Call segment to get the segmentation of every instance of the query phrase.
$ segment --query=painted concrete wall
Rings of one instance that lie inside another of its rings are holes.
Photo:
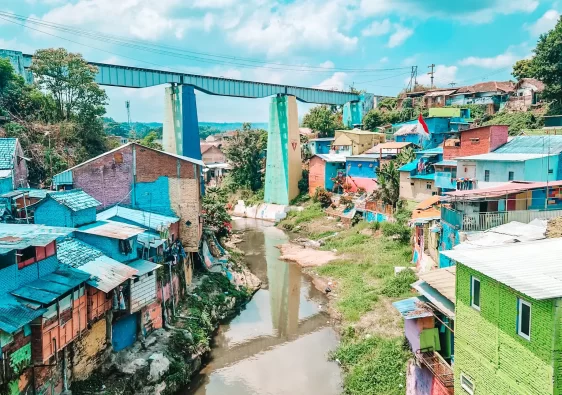
[[[106,318],[105,317],[91,324],[89,330],[82,336],[74,341],[72,348],[72,376],[73,380],[85,380],[96,368],[100,366],[103,361],[103,352],[107,346],[107,325]]]
[[[38,224],[42,224],[50,226],[73,227],[78,227],[96,221],[96,208],[94,207],[74,212],[67,207],[50,198],[48,198],[35,209],[34,218],[34,223]]]
[[[299,194],[298,182],[302,177],[300,139],[296,98],[292,96],[271,97],[266,166],[266,174],[264,200],[266,203],[287,204]]]
[[[309,165],[309,192],[310,196],[313,196],[317,188],[325,188],[325,161],[319,157],[315,156],[310,159]]]
[[[101,250],[106,255],[122,263],[137,259],[137,253],[138,245],[136,236],[129,239],[133,241],[132,252],[128,254],[123,254],[119,249],[119,240],[107,237],[89,234],[80,232],[76,232],[75,236],[76,238]]]
[[[452,249],[452,248],[460,243],[460,236],[458,230],[446,222],[442,220],[441,223],[441,235],[439,245],[439,251],[447,251]],[[439,254],[439,268],[449,267],[455,264],[447,257],[442,254]]]
[[[226,158],[225,154],[217,147],[213,146],[206,151],[202,155],[202,159],[205,164],[216,163],[224,163],[226,162]]]
[[[560,322],[555,321],[553,300],[535,301],[463,265],[458,264],[456,278],[457,284],[456,299],[455,346],[455,390],[461,393],[460,378],[461,371],[473,380],[478,393],[489,394],[553,394],[553,335],[555,327],[559,328]],[[531,303],[531,340],[526,340],[517,334],[517,311],[518,297]],[[477,311],[470,306],[471,275],[478,277],[481,282],[481,310]],[[557,349],[556,354],[561,354]]]
[[[370,193],[378,188],[378,184],[376,178],[371,178],[351,177],[347,176],[346,181],[351,187],[350,189],[352,192],[356,192],[358,188],[362,188],[366,190],[367,193]]]
[[[485,183],[485,171],[489,169],[489,179],[487,182],[509,182],[509,171],[514,173],[514,180],[519,181],[546,181],[548,176],[548,181],[553,181],[558,178],[559,168],[558,156],[550,156],[550,163],[548,163],[546,158],[530,159],[526,161],[498,161],[494,160],[488,161],[480,161],[458,160],[457,177],[476,178],[481,186]],[[553,173],[549,173],[547,169],[551,169]]]
[[[345,174],[345,163],[335,162],[329,162],[325,164],[325,178],[324,182],[326,190],[333,191],[335,184],[332,179],[337,177],[339,171]]]
[[[553,155],[549,157],[533,159],[525,161],[525,168],[524,173],[525,181],[550,181],[559,180],[558,176],[559,174],[559,156]]]
[[[321,154],[329,154],[331,147],[332,141],[313,141],[309,143],[311,152],[312,155]]]
[[[0,293],[4,293],[12,291],[17,288],[35,280],[56,270],[59,265],[56,255],[54,255],[24,268],[20,270],[14,260],[14,264],[11,265],[0,270]]]
[[[437,188],[435,185],[434,180],[430,180],[410,178],[410,172],[404,171],[400,171],[400,198],[410,200],[414,200],[420,202],[430,197],[438,192]],[[428,190],[428,184],[430,187]]]

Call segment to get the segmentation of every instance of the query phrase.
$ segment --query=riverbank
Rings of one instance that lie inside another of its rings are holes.
[[[416,278],[412,270],[401,270],[411,266],[410,228],[396,224],[384,224],[360,222],[348,230],[337,220],[326,215],[317,204],[309,204],[300,212],[291,213],[277,225],[312,241],[299,245],[280,246],[282,253],[289,251],[291,260],[303,266],[306,272],[314,278],[314,284],[324,292],[329,288],[330,311],[337,320],[342,339],[340,347],[331,357],[340,361],[345,373],[344,388],[346,394],[402,394],[405,390],[405,380],[406,364],[409,354],[403,347],[403,320],[392,306],[392,302],[411,293],[410,285]],[[316,255],[320,256],[327,252],[333,254],[332,259],[317,266],[311,266],[309,260]],[[395,276],[396,268],[401,271]]]
[[[72,384],[73,394],[121,394],[125,395],[142,394],[174,394],[187,385],[195,374],[201,369],[204,357],[210,350],[210,342],[216,330],[221,322],[237,314],[251,298],[261,284],[258,278],[252,275],[240,260],[235,258],[231,263],[235,279],[230,281],[221,273],[202,272],[196,275],[180,303],[176,308],[176,316],[170,319],[170,324],[149,334],[146,338],[136,342],[132,347],[113,354],[88,380]]]

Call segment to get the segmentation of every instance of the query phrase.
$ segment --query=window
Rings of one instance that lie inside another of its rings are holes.
[[[553,174],[553,169],[549,169],[548,172],[548,174]]]
[[[426,185],[426,189],[429,190],[433,189],[432,188],[432,184],[431,183],[427,183]]]
[[[18,250],[16,256],[17,254],[18,269],[22,269],[36,262],[36,250],[34,246],[31,246],[21,250]]]
[[[530,340],[531,315],[531,304],[521,299],[518,299],[518,318],[517,333],[522,337],[528,340]]]
[[[508,174],[508,179],[509,181],[513,181],[514,179],[514,173],[513,171],[509,171]]]
[[[490,172],[489,170],[485,170],[484,180],[487,182],[489,182],[490,178]]]
[[[463,373],[461,371],[461,386],[468,394],[473,395],[474,393],[474,384],[470,378]]]
[[[476,309],[480,311],[480,280],[477,278],[472,276],[471,279],[471,306]]]

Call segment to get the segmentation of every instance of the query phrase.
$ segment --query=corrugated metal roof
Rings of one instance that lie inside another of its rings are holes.
[[[455,261],[481,273],[499,282],[536,300],[541,300],[562,297],[562,265],[560,259],[562,255],[562,238],[556,238],[524,243],[516,243],[507,245],[466,250],[458,250],[442,251],[442,254]]]
[[[134,222],[140,226],[158,231],[169,228],[168,227],[172,224],[179,221],[179,217],[166,216],[145,211],[118,206],[114,206],[96,215],[98,220],[109,220],[116,217],[122,218]]]
[[[401,149],[411,145],[413,145],[413,143],[409,142],[385,142],[387,143],[382,143],[375,146],[366,151],[366,153],[380,153],[380,150],[391,149]]]
[[[497,197],[529,190],[542,188],[546,188],[547,184],[546,182],[533,182],[511,181],[513,182],[503,183],[500,185],[486,188],[471,190],[459,190],[445,193],[446,197],[467,199],[474,198],[474,199],[490,197]],[[547,183],[549,187],[557,187],[562,186],[562,181],[551,181]]]
[[[9,294],[2,294],[0,297],[0,329],[6,333],[11,334],[19,330],[25,325],[30,323],[35,319],[43,315],[46,310],[42,308],[33,309],[18,301],[16,298]]]
[[[515,153],[538,154],[558,154],[562,152],[562,135],[544,135],[542,136],[519,136],[515,137],[494,151],[496,153]]]
[[[320,138],[310,139],[309,142],[318,141],[333,141],[336,139],[333,137],[328,137],[324,138]]]
[[[435,173],[430,173],[432,174],[419,174],[413,175],[409,178],[416,179],[433,180],[435,179]]]
[[[74,228],[55,227],[43,225],[31,224],[0,224],[0,248],[4,253],[16,249],[22,249],[31,246],[45,246],[58,238],[66,236],[74,231]]]
[[[435,166],[457,166],[457,161],[455,160],[444,160],[439,162],[438,162],[433,165]]]
[[[347,156],[345,161],[378,161],[379,159],[379,155],[371,154],[361,154],[359,155]]]
[[[483,232],[471,232],[466,234],[466,240],[452,248],[455,250],[462,249],[471,249],[484,247],[497,246],[503,244],[525,242],[546,239],[547,219],[536,219],[527,224],[515,221],[489,229]]]
[[[118,239],[125,240],[144,232],[143,228],[136,226],[114,221],[107,220],[105,221],[96,221],[95,223],[86,225],[77,229],[78,232]]]
[[[503,153],[491,152],[493,153],[488,153],[470,156],[461,157],[455,158],[459,161],[493,161],[516,162],[521,162],[533,159],[537,159],[547,157],[550,155],[540,154],[535,154],[513,153]]]
[[[46,197],[49,193],[53,192],[52,191],[44,189],[30,188],[19,188],[18,191],[25,192],[27,193],[30,198],[42,199]]]
[[[314,156],[317,156],[321,158],[323,160],[327,162],[342,162],[342,163],[346,161],[346,157],[344,155],[336,154],[317,154]]]
[[[142,244],[143,246],[148,247],[156,248],[162,245],[167,241],[163,239],[162,239],[157,235],[153,233],[148,232],[144,232],[146,233],[139,234],[137,238],[138,243]]]
[[[74,189],[69,191],[51,192],[48,196],[56,201],[61,204],[76,212],[82,210],[99,206],[101,203],[97,200],[82,190],[80,189]]]
[[[416,150],[416,154],[442,154],[443,152],[443,147],[435,147],[437,148],[433,148],[417,151]]]
[[[3,179],[8,178],[12,176],[12,169],[2,169],[4,170],[0,170],[0,179]]]
[[[402,166],[397,170],[402,171],[407,171],[409,172],[416,169],[417,167],[418,161],[416,160]]]
[[[422,280],[420,280],[411,285],[413,288],[418,291],[421,295],[427,299],[431,307],[438,310],[447,316],[454,319],[455,317],[455,306],[454,302],[450,300],[426,282]]]
[[[141,276],[157,269],[161,267],[163,265],[156,264],[152,262],[141,259],[139,259],[127,264],[131,267],[137,270],[136,276],[140,277]]]
[[[53,184],[57,186],[64,185],[72,185],[73,183],[73,175],[72,170],[67,170],[63,172],[58,174],[53,177]]]
[[[67,266],[61,266],[54,272],[30,283],[11,292],[16,297],[32,301],[44,305],[49,305],[58,298],[78,286],[85,282],[90,278],[90,274],[84,272]]]
[[[13,169],[14,165],[14,159],[17,142],[17,138],[0,138],[0,169]]]
[[[408,135],[411,134],[417,134],[417,123],[413,123],[415,124],[407,124],[400,127],[394,134],[394,136]]]
[[[456,299],[455,292],[456,266],[450,267],[434,270],[428,272],[420,275],[420,279],[428,283],[432,287],[438,291],[449,300],[454,303]]]
[[[422,296],[413,297],[392,303],[393,305],[405,319],[414,319],[433,316],[432,310],[426,305],[427,299]]]
[[[430,91],[423,96],[428,97],[448,96],[456,92],[456,88],[455,90],[450,90],[434,91]]]

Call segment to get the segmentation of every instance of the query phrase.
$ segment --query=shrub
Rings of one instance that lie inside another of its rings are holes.
[[[345,195],[341,197],[339,201],[339,204],[345,206],[346,209],[352,209],[354,206],[353,200],[351,196],[347,196]]]
[[[309,171],[307,170],[302,170],[302,178],[299,180],[298,185],[299,190],[301,194],[303,194],[308,193],[309,189]]]
[[[411,236],[411,229],[403,224],[386,222],[381,225],[384,236],[397,238],[397,240],[403,243],[409,243]]]
[[[318,187],[315,191],[315,193],[313,197],[313,201],[316,202],[320,203],[321,207],[324,208],[330,207],[332,203],[332,194],[323,188]]]
[[[366,189],[362,187],[358,187],[356,192],[358,196],[361,196],[366,194]]]
[[[409,293],[411,289],[411,284],[415,282],[417,278],[416,274],[410,269],[405,269],[400,272],[395,276],[388,279],[381,290],[381,293],[389,297],[399,297]]]

